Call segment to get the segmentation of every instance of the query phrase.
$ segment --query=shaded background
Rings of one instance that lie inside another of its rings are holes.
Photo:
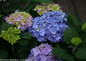
[[[59,4],[61,7],[61,9],[69,15],[76,15],[80,20],[81,21],[86,20],[86,0],[54,0],[54,2]]]
[[[76,15],[80,20],[81,21],[86,19],[86,0],[52,0],[55,2],[53,3],[58,3],[61,7],[61,9],[69,15]],[[0,9],[3,9],[3,6],[1,2],[0,5]],[[5,2],[5,6],[9,6],[9,5],[8,1],[6,4]],[[1,0],[3,1],[5,0],[3,0]],[[6,0],[7,1],[9,0]],[[13,0],[13,1],[14,1],[15,0]],[[19,1],[20,0],[18,0],[18,1]],[[16,3],[15,4],[16,6]],[[1,6],[2,6],[2,7],[1,8]]]

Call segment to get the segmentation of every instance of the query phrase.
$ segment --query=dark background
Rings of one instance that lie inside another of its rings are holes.
[[[61,9],[69,15],[76,15],[80,20],[81,21],[85,20],[86,18],[86,0],[52,0],[55,2],[53,3],[58,3],[61,7]],[[0,3],[0,4],[0,9],[4,10],[3,9],[2,3]],[[10,6],[8,5],[10,4],[6,3],[7,6]],[[3,1],[5,0],[3,0],[1,0]],[[9,0],[6,0],[7,1]],[[14,1],[15,0],[13,0],[13,1]],[[15,2],[15,4],[16,4],[16,3]],[[2,6],[2,7],[1,8],[1,6]]]
[[[54,0],[54,2],[59,4],[61,7],[61,9],[69,15],[76,15],[80,20],[81,21],[86,20],[86,0]]]

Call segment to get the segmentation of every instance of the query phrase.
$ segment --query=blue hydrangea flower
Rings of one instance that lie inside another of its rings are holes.
[[[45,44],[41,44],[41,45],[36,47],[32,49],[31,48],[31,53],[27,59],[25,60],[28,61],[60,61],[55,59],[55,55],[52,55],[52,50],[53,48],[49,45],[47,43]],[[62,60],[61,59],[61,61],[62,61]]]
[[[50,11],[52,12],[48,12],[44,14],[40,17],[38,17],[34,18],[33,24],[31,28],[29,28],[30,31],[33,35],[35,37],[39,40],[38,41],[42,42],[46,42],[47,40],[47,39],[51,41],[52,42],[58,42],[63,39],[63,34],[65,30],[65,28],[68,28],[67,21],[67,16],[64,12],[60,11]]]

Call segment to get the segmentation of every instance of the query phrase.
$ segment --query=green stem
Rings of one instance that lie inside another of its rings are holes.
[[[15,46],[11,45],[12,47],[12,51],[13,57],[14,59],[14,53],[15,55],[14,51],[14,47]]]

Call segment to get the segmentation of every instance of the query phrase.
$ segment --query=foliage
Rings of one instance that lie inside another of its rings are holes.
[[[21,38],[26,39],[31,39],[33,37],[31,33],[25,32],[23,32],[20,34]]]
[[[75,56],[76,58],[81,59],[86,59],[86,48],[80,48],[76,51]]]
[[[76,16],[70,15],[72,16],[68,16],[68,21],[67,19],[68,23],[68,24],[70,28],[78,31],[79,29],[80,31],[80,23],[78,19],[77,20]]]
[[[1,30],[8,30],[9,27],[15,27],[11,24],[9,24],[5,22],[3,22],[1,26]]]
[[[8,52],[4,50],[0,50],[0,58],[7,58],[8,56]]]
[[[71,44],[71,41],[70,40],[74,37],[79,37],[79,33],[78,35],[77,31],[74,31],[76,30],[66,28],[65,32],[64,33],[64,39],[65,43],[70,44]]]
[[[66,49],[56,47],[56,48],[53,49],[53,54],[57,55],[55,56],[62,58],[60,59],[65,59],[67,61],[74,61],[74,57],[65,50]],[[58,52],[58,53],[57,54],[57,52]]]

